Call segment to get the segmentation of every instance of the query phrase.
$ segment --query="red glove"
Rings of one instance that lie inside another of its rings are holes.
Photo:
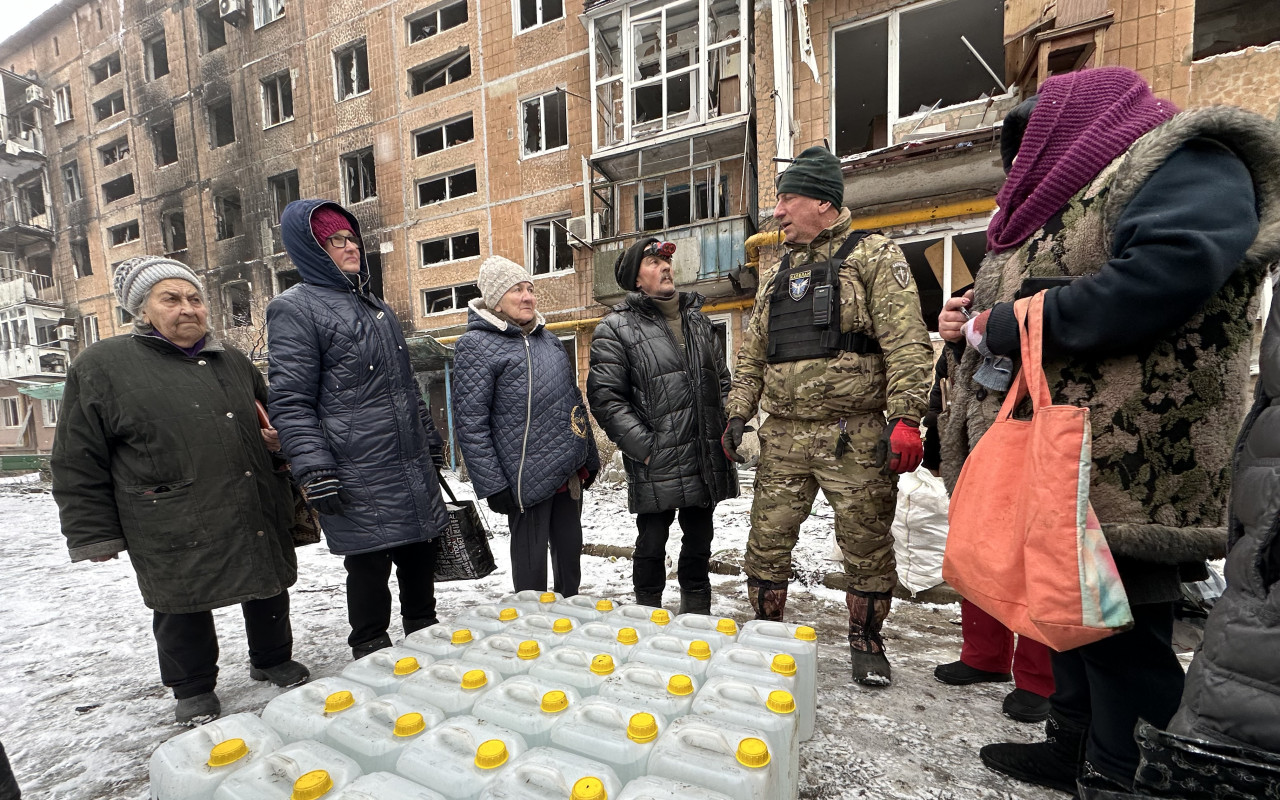
[[[987,324],[991,311],[987,310],[969,320],[962,328],[962,330],[968,343],[972,346],[978,348],[985,336],[985,332]]]
[[[886,427],[876,448],[876,465],[881,467],[886,471],[902,474],[914,471],[920,464],[923,458],[923,443],[918,423],[901,418],[894,418]]]

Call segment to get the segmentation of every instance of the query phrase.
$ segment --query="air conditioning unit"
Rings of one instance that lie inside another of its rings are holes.
[[[43,87],[36,85],[28,85],[25,90],[25,100],[27,104],[36,104],[44,102],[44,96]]]
[[[594,213],[589,217],[585,215],[571,218],[567,221],[566,227],[569,233],[568,242],[571,246],[577,248],[587,246],[600,236],[601,222],[601,217],[599,213]]]
[[[65,324],[56,326],[56,334],[59,341],[73,342],[76,341],[77,337],[74,325]]]
[[[219,12],[222,19],[236,27],[245,18],[245,0],[219,0]]]

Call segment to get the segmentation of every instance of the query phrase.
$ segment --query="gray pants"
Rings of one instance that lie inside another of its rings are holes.
[[[567,597],[577,595],[581,578],[580,558],[582,548],[581,503],[571,497],[569,491],[563,491],[534,506],[525,508],[524,513],[509,515],[508,520],[511,533],[511,551],[512,571],[515,591],[532,590],[547,591],[547,553],[550,549],[553,578],[553,590]]]

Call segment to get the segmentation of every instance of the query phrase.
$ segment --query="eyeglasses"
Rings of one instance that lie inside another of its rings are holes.
[[[656,241],[649,244],[645,249],[643,255],[648,256],[654,256],[670,260],[676,251],[676,244],[671,242]]]
[[[353,243],[358,248],[362,248],[362,243],[359,237],[352,235],[336,234],[326,238],[326,242],[332,247],[336,249],[344,249],[348,243]]]

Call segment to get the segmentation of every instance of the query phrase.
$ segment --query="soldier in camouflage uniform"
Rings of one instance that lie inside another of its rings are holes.
[[[721,445],[735,461],[746,421],[760,408],[770,414],[759,432],[761,449],[745,563],[750,601],[759,619],[782,620],[792,568],[791,552],[820,487],[835,512],[835,536],[845,560],[840,585],[846,591],[854,680],[867,685],[888,685],[892,676],[880,634],[897,580],[890,527],[895,511],[896,476],[918,467],[923,450],[918,423],[926,409],[933,356],[910,269],[900,249],[884,235],[850,230],[850,212],[842,207],[843,181],[838,159],[822,147],[805,150],[778,179],[778,202],[773,215],[785,231],[788,252],[775,273],[765,275],[739,355],[726,410],[729,421]]]

